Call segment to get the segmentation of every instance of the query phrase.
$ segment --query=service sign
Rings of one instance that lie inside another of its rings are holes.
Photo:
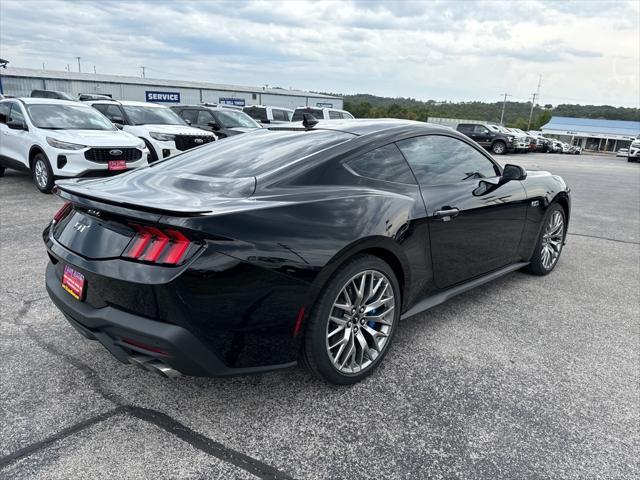
[[[160,103],[180,103],[180,92],[169,92],[149,91],[145,91],[145,98],[147,102]]]
[[[219,101],[218,103],[222,104],[238,106],[243,107],[245,106],[245,99],[241,98],[225,97],[219,97]]]
[[[328,103],[318,102],[317,104],[316,102],[316,107],[327,108],[333,108],[333,104],[332,103]]]

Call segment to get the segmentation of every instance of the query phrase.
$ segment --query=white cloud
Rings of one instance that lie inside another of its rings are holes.
[[[499,93],[506,91],[524,101],[536,87],[539,73],[543,76],[542,103],[586,103],[640,106],[640,11],[638,2],[573,2],[569,5],[558,2],[404,2],[382,1],[328,2],[207,2],[25,1],[3,0],[0,4],[0,57],[10,60],[13,66],[40,68],[43,61],[48,68],[61,70],[81,55],[85,69],[105,73],[138,74],[140,64],[149,67],[147,76],[230,83],[275,85],[323,91],[455,100],[496,100]]]

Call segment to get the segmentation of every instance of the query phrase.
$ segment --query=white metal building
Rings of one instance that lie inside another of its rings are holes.
[[[614,152],[621,148],[627,148],[634,139],[640,135],[640,121],[630,121],[560,117],[553,116],[547,124],[541,127],[542,131],[545,136],[556,138],[574,145],[578,145],[587,150],[597,151]]]
[[[294,109],[300,106],[321,106],[343,109],[343,101],[341,97],[296,90],[219,84],[176,80],[168,80],[74,72],[66,72],[19,68],[0,69],[0,92],[6,95],[17,96],[29,96],[32,90],[39,89],[61,91],[76,96],[81,93],[108,95],[117,100],[128,100],[149,101],[171,105],[179,104],[224,103],[239,105],[269,105]]]

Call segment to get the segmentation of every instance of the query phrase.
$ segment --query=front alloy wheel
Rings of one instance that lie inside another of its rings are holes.
[[[559,258],[564,236],[564,220],[561,212],[557,210],[552,213],[547,223],[543,234],[541,250],[540,254],[543,267],[547,270],[551,270]]]
[[[315,375],[328,382],[343,385],[356,383],[370,374],[380,363],[389,350],[400,316],[401,302],[399,285],[393,270],[386,262],[372,255],[363,254],[350,259],[334,273],[321,292],[307,320],[302,355],[302,360]]]
[[[493,153],[496,154],[504,154],[506,151],[506,147],[505,143],[501,141],[498,141],[493,144],[492,149]]]
[[[32,169],[32,176],[37,188],[44,193],[50,193],[54,185],[54,176],[46,156],[42,153],[38,153],[33,160]]]
[[[524,270],[537,275],[545,275],[551,272],[556,265],[560,256],[562,250],[565,237],[565,215],[562,207],[557,203],[550,206],[543,220],[543,226],[533,255],[528,266]]]

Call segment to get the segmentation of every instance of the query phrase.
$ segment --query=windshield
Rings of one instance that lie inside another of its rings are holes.
[[[259,124],[248,115],[240,111],[227,110],[229,111],[216,111],[214,115],[223,128],[232,128],[236,127],[253,128],[261,128]]]
[[[172,175],[177,171],[219,178],[239,178],[252,177],[284,167],[297,160],[355,137],[345,132],[325,130],[301,131],[260,129],[253,132],[228,138],[223,141],[213,143],[152,164],[149,168],[158,169]]]
[[[108,119],[98,112],[90,107],[70,105],[52,104],[34,104],[26,106],[32,122],[36,127],[44,129],[67,130],[114,130],[116,128]]]
[[[121,105],[133,125],[157,124],[168,125],[186,125],[186,122],[170,109],[165,107],[136,105]]]
[[[308,113],[314,116],[316,119],[321,120],[323,119],[323,111],[319,109],[303,108],[305,109],[296,109],[294,113],[291,122],[303,121],[303,114]]]

